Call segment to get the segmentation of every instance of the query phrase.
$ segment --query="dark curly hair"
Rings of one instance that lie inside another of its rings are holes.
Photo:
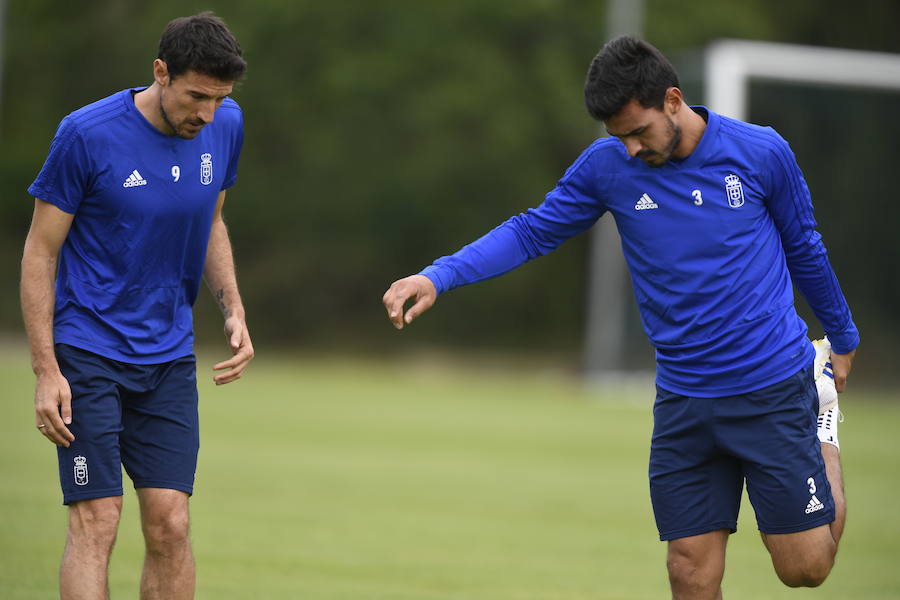
[[[621,110],[630,100],[635,99],[645,108],[662,108],[666,91],[669,87],[679,87],[678,75],[668,59],[649,43],[628,35],[624,35],[607,42],[593,60],[587,73],[584,92],[587,110],[595,120],[606,121]]]
[[[176,18],[166,26],[159,43],[158,57],[167,64],[169,76],[173,79],[191,70],[210,76],[222,81],[237,81],[242,78],[248,66],[242,56],[242,49],[222,19],[208,11],[192,16]]]

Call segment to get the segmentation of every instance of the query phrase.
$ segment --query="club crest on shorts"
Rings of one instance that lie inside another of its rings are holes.
[[[725,187],[729,205],[733,208],[738,208],[744,204],[744,196],[741,182],[737,175],[732,173],[724,178],[725,183]]]
[[[212,162],[212,158],[210,153],[205,153],[201,155],[201,158],[200,178],[203,185],[207,185],[211,184],[213,179]]]
[[[81,486],[88,484],[88,478],[87,459],[83,456],[76,456],[74,459],[74,474],[75,484]]]

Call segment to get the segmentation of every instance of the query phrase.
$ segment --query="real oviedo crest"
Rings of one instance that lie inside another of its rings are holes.
[[[213,179],[212,162],[212,158],[210,153],[205,153],[201,155],[201,158],[200,178],[203,185],[207,185],[211,184]]]
[[[76,456],[74,459],[74,479],[76,485],[83,486],[88,483],[88,478],[87,459],[83,456]]]
[[[744,204],[744,196],[741,182],[738,176],[732,173],[724,178],[726,193],[729,205],[733,208],[738,208]]]

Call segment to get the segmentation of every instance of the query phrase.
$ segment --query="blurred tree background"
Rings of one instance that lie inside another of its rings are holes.
[[[229,193],[226,209],[251,329],[259,352],[281,345],[310,351],[391,352],[412,346],[542,352],[577,365],[584,328],[588,238],[580,235],[551,256],[474,290],[454,291],[411,332],[399,337],[387,323],[379,300],[389,283],[472,240],[511,215],[539,203],[565,169],[601,131],[583,109],[582,84],[590,60],[604,41],[605,2],[546,0],[424,2],[380,0],[366,2],[99,0],[71,4],[47,0],[9,0],[6,10],[0,140],[0,275],[6,283],[0,301],[0,331],[20,333],[17,287],[19,260],[33,205],[24,191],[40,169],[59,119],[76,108],[127,87],[149,84],[159,33],[172,17],[211,9],[226,20],[242,44],[250,67],[246,80],[233,94],[245,112],[246,138],[238,183]],[[813,193],[821,230],[865,341],[859,366],[875,375],[890,375],[878,352],[900,343],[897,229],[900,214],[890,178],[900,137],[899,94],[753,85],[750,120],[774,126],[792,143]],[[682,74],[690,103],[702,103],[699,52],[713,39],[728,37],[900,52],[900,4],[879,1],[646,0],[646,37],[672,58]],[[206,294],[196,310],[199,340],[219,340],[220,317]],[[648,345],[633,343],[636,364],[650,364]]]

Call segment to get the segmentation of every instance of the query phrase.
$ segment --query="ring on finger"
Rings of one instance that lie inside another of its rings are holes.
[[[36,427],[39,429],[41,429],[47,427],[46,424],[40,424]]]

